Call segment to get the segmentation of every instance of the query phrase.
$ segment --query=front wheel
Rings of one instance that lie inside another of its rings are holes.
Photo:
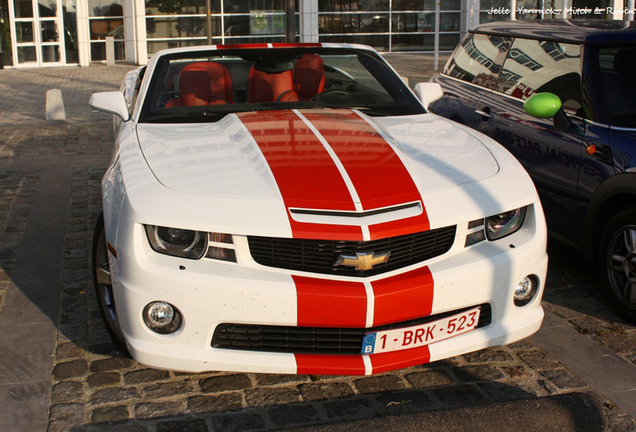
[[[109,333],[114,343],[121,352],[128,355],[128,351],[118,317],[115,302],[111,278],[107,244],[105,236],[104,222],[103,215],[100,215],[96,224],[93,239],[92,270],[97,299],[102,317]]]
[[[631,322],[636,323],[636,205],[622,210],[612,217],[606,225],[601,238],[598,256],[599,275],[602,284],[611,302],[621,316]]]

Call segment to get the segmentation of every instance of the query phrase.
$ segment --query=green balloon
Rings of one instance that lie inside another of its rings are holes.
[[[550,118],[554,117],[562,105],[558,96],[552,93],[546,92],[537,93],[528,98],[524,103],[523,108],[531,116],[539,118]]]

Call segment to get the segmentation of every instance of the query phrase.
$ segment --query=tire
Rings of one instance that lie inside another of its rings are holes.
[[[115,304],[113,290],[110,277],[110,267],[108,259],[108,251],[105,236],[104,222],[103,215],[100,215],[96,224],[93,238],[92,257],[92,270],[97,300],[103,320],[112,339],[118,350],[124,354],[129,355],[119,321]]]
[[[599,245],[598,258],[598,272],[601,283],[610,301],[621,316],[632,323],[636,323],[636,205],[621,210],[611,218],[604,228]]]

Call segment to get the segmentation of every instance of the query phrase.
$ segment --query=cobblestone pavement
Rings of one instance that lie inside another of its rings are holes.
[[[0,88],[7,89],[24,86],[34,109],[13,109],[11,102],[0,101],[0,148],[11,149],[11,159],[97,156],[96,163],[73,168],[64,258],[57,344],[54,355],[53,380],[48,431],[243,431],[270,430],[328,422],[369,418],[509,400],[539,397],[576,391],[594,393],[593,389],[544,351],[528,340],[431,364],[368,377],[349,377],[220,373],[188,374],[148,369],[121,355],[110,341],[98,311],[89,268],[93,227],[100,210],[100,181],[105,169],[112,140],[109,116],[93,114],[84,105],[92,91],[116,89],[129,66],[93,66],[89,68],[48,69],[24,71],[0,70]],[[551,260],[544,304],[582,332],[632,362],[636,363],[636,328],[618,318],[599,292],[593,277],[582,263],[568,251],[550,247]],[[0,309],[40,173],[35,169],[0,171]],[[45,123],[40,93],[56,86],[61,87],[69,120],[64,123]],[[608,431],[636,431],[636,421],[605,399],[603,409]],[[389,58],[412,84],[427,79],[426,70],[417,66],[422,56],[393,56]]]

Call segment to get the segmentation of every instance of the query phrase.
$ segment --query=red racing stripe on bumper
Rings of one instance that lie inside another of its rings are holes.
[[[365,367],[362,355],[328,355],[306,354],[295,354],[297,369],[297,374],[312,374],[335,375],[365,375]]]
[[[292,276],[296,286],[297,296],[297,325],[303,327],[365,327],[367,308],[367,294],[363,283],[320,279],[298,276]]]
[[[434,294],[434,284],[433,277],[428,267],[423,267],[412,271],[376,281],[372,283],[375,298],[373,327],[427,316],[431,314]]]
[[[430,362],[430,351],[428,346],[423,346],[406,350],[369,355],[372,365],[372,373],[375,374],[428,363]]]
[[[297,366],[297,374],[351,375],[364,375],[366,372],[363,355],[331,355],[309,354],[295,354],[295,358]],[[430,350],[427,346],[400,351],[377,354],[373,354],[368,356],[371,362],[371,368],[370,373],[375,374],[428,363],[430,362]]]

